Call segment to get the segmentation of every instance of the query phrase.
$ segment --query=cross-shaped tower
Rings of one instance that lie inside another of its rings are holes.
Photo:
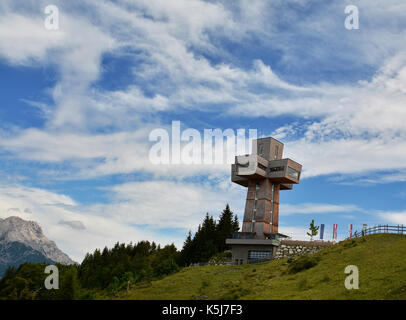
[[[290,159],[282,159],[284,144],[273,138],[270,137],[253,140],[252,153],[251,155],[236,156],[235,164],[232,164],[232,173],[231,178],[232,182],[239,184],[248,188],[243,222],[242,231],[233,235],[233,239],[227,239],[227,243],[232,245],[233,251],[233,259],[239,263],[245,263],[256,257],[271,258],[274,252],[273,247],[270,248],[266,246],[275,246],[280,238],[286,237],[278,232],[279,210],[279,194],[280,190],[291,190],[294,184],[299,183],[302,166],[296,162]],[[261,250],[249,250],[251,245],[259,245]],[[235,251],[245,251],[241,260],[241,254],[234,255]],[[245,245],[247,250],[243,250]]]

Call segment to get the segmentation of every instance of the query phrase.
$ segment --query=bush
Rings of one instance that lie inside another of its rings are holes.
[[[217,254],[212,256],[209,260],[208,263],[212,265],[220,264],[231,261],[232,255],[231,251],[223,251],[225,252],[217,253]]]
[[[297,273],[304,270],[309,269],[313,267],[318,264],[319,260],[319,259],[315,257],[311,257],[307,255],[304,255],[299,258],[291,263],[288,268],[288,273],[293,274]]]

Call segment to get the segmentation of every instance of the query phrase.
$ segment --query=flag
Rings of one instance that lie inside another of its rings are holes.
[[[337,224],[333,224],[333,240],[336,239],[337,239],[337,226],[338,228]]]
[[[353,225],[351,224],[349,224],[349,238],[352,238],[352,229]]]
[[[321,224],[320,229],[320,240],[323,240],[324,234],[324,229],[325,225],[323,224]]]

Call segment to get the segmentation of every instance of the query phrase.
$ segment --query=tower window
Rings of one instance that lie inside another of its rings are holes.
[[[264,150],[264,146],[261,142],[261,144],[259,144],[259,155],[262,156],[263,156]]]
[[[279,145],[277,145],[275,146],[275,150],[274,159],[276,160],[278,158],[279,150]]]
[[[258,167],[263,170],[266,171],[267,169],[268,168],[260,163],[258,163]]]
[[[288,176],[297,180],[299,180],[299,172],[296,170],[290,167],[288,167],[288,173],[287,171]]]

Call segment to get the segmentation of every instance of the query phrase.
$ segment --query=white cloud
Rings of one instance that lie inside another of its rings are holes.
[[[74,229],[83,230],[87,229],[86,228],[84,224],[80,221],[68,221],[62,220],[57,224],[64,225],[68,226]]]
[[[293,226],[286,226],[280,225],[279,228],[279,233],[286,235],[290,237],[294,240],[309,240],[309,236],[307,236],[308,229],[305,228],[307,227]]]
[[[396,224],[406,225],[406,211],[390,211],[386,212],[381,212],[379,213],[379,217],[386,223],[392,223],[398,225]]]
[[[167,236],[155,230],[150,230],[132,225],[115,218],[114,215],[106,216],[99,212],[94,212],[78,205],[69,197],[41,189],[16,186],[0,186],[0,217],[5,218],[11,215],[15,215],[27,220],[32,220],[38,222],[41,226],[44,232],[45,236],[54,241],[60,249],[68,254],[73,260],[81,262],[87,252],[91,252],[97,248],[102,248],[105,246],[112,247],[116,241],[129,243],[144,240],[154,241],[163,245],[174,242],[179,247],[182,245],[184,238],[183,234]],[[77,228],[78,221],[85,225],[87,229]],[[66,222],[72,223],[75,222],[76,228],[66,226]],[[15,210],[11,213],[7,210],[11,207],[14,208],[21,208],[19,211]],[[23,212],[22,208],[30,208],[31,213]],[[62,225],[60,221],[66,221]]]
[[[7,59],[10,62],[14,64],[30,64],[44,60],[48,50],[61,46],[66,39],[66,35],[61,31],[50,32],[44,28],[44,20],[40,18],[31,18],[13,13],[6,15],[0,16],[0,55]]]
[[[313,141],[306,139],[301,139],[287,143],[286,150],[286,156],[295,159],[299,159],[303,166],[303,177],[311,177],[330,174],[356,174],[361,173],[365,174],[369,172],[384,170],[399,170],[405,168],[406,146],[406,142],[400,138],[390,138],[386,139],[382,138],[358,139],[347,139],[333,139],[326,141],[319,140]]]
[[[91,206],[90,210],[96,212],[102,212],[109,215],[116,220],[131,224],[144,225],[148,225],[152,228],[178,228],[195,230],[207,211],[216,218],[224,208],[227,201],[233,209],[237,209],[236,213],[241,212],[244,204],[240,197],[241,192],[245,192],[237,188],[231,187],[231,182],[227,185],[218,185],[209,181],[197,183],[178,182],[161,180],[155,181],[133,182],[115,186],[110,189],[113,193],[111,205],[99,205]]]
[[[281,216],[285,216],[295,214],[314,214],[335,213],[361,212],[365,211],[364,210],[354,205],[348,204],[347,205],[343,204],[335,205],[336,204],[314,203],[303,203],[294,205],[288,204],[280,204],[280,210]]]
[[[65,11],[60,14],[60,28],[56,30],[47,30],[44,25],[44,16],[39,14],[25,15],[15,12],[7,11],[0,15],[0,57],[4,58],[11,64],[34,66],[39,64],[45,66],[51,67],[55,66],[60,74],[60,78],[52,93],[52,97],[56,106],[52,117],[49,117],[49,126],[60,127],[65,125],[82,126],[86,112],[83,105],[87,99],[86,91],[90,83],[97,79],[101,70],[100,66],[101,56],[104,52],[114,49],[114,40],[90,22],[82,17],[72,16]]]
[[[60,71],[61,77],[51,93],[56,106],[54,110],[47,109],[47,123],[44,129],[32,129],[7,135],[0,143],[2,147],[20,157],[39,161],[58,162],[87,159],[90,163],[76,162],[88,176],[148,171],[163,174],[185,172],[184,176],[197,173],[198,169],[184,166],[174,169],[149,167],[147,156],[148,146],[146,128],[160,126],[159,120],[144,119],[146,114],[180,109],[213,111],[221,109],[233,115],[252,117],[272,117],[284,114],[319,120],[310,120],[300,128],[302,136],[297,137],[297,127],[288,124],[289,132],[284,131],[288,151],[304,164],[304,177],[338,173],[345,174],[389,169],[394,170],[404,169],[404,138],[406,134],[403,123],[405,118],[405,77],[406,63],[403,54],[385,56],[386,61],[371,80],[366,79],[355,85],[318,84],[298,86],[281,79],[270,66],[258,59],[252,60],[252,68],[247,70],[225,63],[214,63],[203,56],[195,54],[195,45],[213,51],[209,33],[214,31],[223,36],[238,35],[248,36],[247,30],[258,30],[266,24],[264,17],[278,13],[283,3],[279,2],[273,7],[261,0],[249,5],[244,1],[239,2],[240,16],[225,3],[209,3],[195,0],[166,3],[145,1],[113,3],[109,2],[87,3],[95,16],[104,16],[101,21],[81,15],[73,15],[68,6],[61,16],[61,30],[54,32],[46,30],[40,18],[8,11],[0,17],[0,23],[12,27],[0,33],[0,54],[13,63],[29,63],[33,60],[46,65],[55,64]],[[147,96],[142,88],[130,81],[127,87],[111,91],[90,89],[90,85],[101,75],[101,57],[103,53],[121,54],[130,48],[140,53],[142,60],[135,68],[134,77],[141,78],[155,94]],[[323,23],[324,19],[302,27],[310,32]],[[107,126],[113,128],[113,133],[103,134],[91,133]],[[202,168],[202,172],[211,173],[225,168]],[[248,27],[246,23],[254,18],[258,24]],[[387,10],[395,13],[397,6],[390,5]],[[302,1],[295,4],[306,8],[308,2]],[[373,6],[372,12],[377,15],[379,10]],[[263,32],[277,32],[271,28]],[[134,129],[134,124],[145,129]],[[35,104],[44,106],[40,102],[30,101]],[[269,20],[271,27],[277,22]],[[294,15],[285,18],[294,20]],[[368,160],[379,157],[379,161]]]

